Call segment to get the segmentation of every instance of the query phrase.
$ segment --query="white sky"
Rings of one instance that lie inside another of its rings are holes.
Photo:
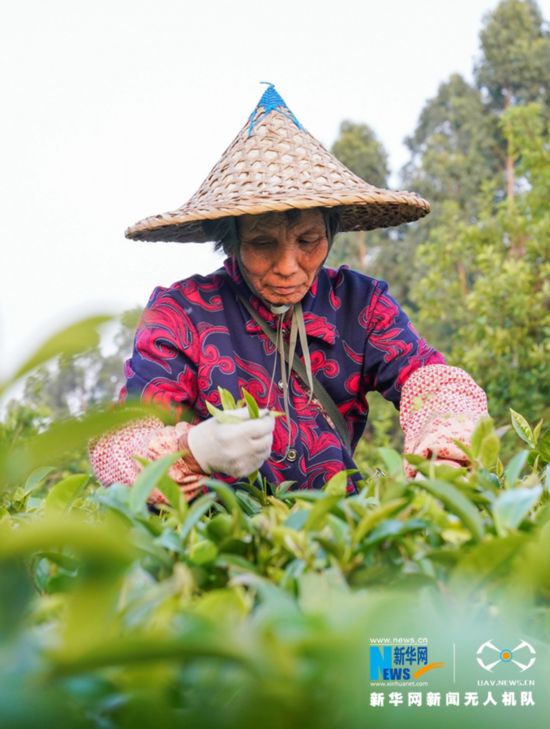
[[[208,245],[140,243],[125,240],[123,230],[142,217],[176,208],[191,196],[252,111],[265,87],[257,82],[271,80],[303,125],[327,146],[332,145],[344,117],[372,125],[388,152],[394,173],[408,158],[401,141],[412,132],[426,99],[456,70],[470,79],[482,18],[499,0],[385,0],[343,0],[211,1],[159,0],[20,0],[3,4],[0,26],[0,199],[3,233],[0,275],[0,374],[6,375],[50,332],[86,314],[118,311],[146,303],[152,289],[198,272],[206,273],[220,264]],[[546,18],[550,17],[550,0],[538,1]]]

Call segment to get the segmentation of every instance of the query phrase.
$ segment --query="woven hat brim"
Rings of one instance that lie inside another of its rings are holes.
[[[261,101],[248,123],[244,125],[194,195],[177,210],[145,218],[127,229],[126,236],[131,239],[151,241],[204,242],[213,239],[205,232],[202,222],[228,217],[322,207],[339,209],[341,231],[367,230],[398,225],[416,220],[430,212],[430,204],[415,193],[378,188],[361,179],[345,166],[316,139],[300,125],[285,106],[265,114]]]
[[[344,195],[337,198],[333,195],[324,199],[320,197],[304,199],[276,200],[271,197],[263,203],[242,204],[200,212],[186,213],[184,209],[148,217],[128,228],[125,233],[127,238],[144,241],[187,242],[203,243],[212,240],[204,231],[202,221],[213,220],[231,216],[254,215],[270,212],[281,212],[293,209],[309,209],[318,207],[337,208],[340,219],[339,228],[341,232],[368,230],[394,226],[420,219],[430,212],[430,206],[428,202],[416,194],[407,192],[391,193],[383,191],[379,195],[371,191],[361,200],[357,194],[348,197]],[[393,199],[387,199],[390,193]]]

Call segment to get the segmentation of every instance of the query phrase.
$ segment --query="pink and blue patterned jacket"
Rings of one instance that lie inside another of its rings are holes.
[[[240,274],[236,260],[231,258],[225,261],[223,268],[207,276],[194,276],[153,292],[136,333],[133,354],[126,364],[127,383],[121,397],[139,398],[176,409],[192,408],[198,420],[210,417],[204,402],[220,405],[218,386],[228,389],[238,400],[243,387],[253,394],[261,407],[283,411],[282,385],[273,387],[268,401],[269,386],[275,366],[275,384],[280,381],[279,361],[275,347],[239,301],[227,278],[231,278],[239,292],[271,327],[276,327],[275,317],[250,290]],[[323,268],[302,303],[313,373],[331,395],[345,419],[353,449],[364,430],[368,415],[367,392],[376,390],[399,408],[402,386],[414,371],[427,365],[444,364],[444,358],[420,337],[403,311],[388,293],[386,283],[344,267],[337,270]],[[343,469],[354,469],[352,457],[314,399],[308,404],[309,392],[293,372],[290,379],[291,449],[286,418],[277,418],[272,455],[260,470],[269,482],[295,481],[299,488],[321,488],[331,476]],[[350,477],[349,490],[355,488]]]

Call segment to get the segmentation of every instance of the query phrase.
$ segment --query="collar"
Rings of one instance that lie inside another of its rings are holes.
[[[323,302],[325,293],[319,279],[324,277],[324,269],[321,269],[311,288],[302,301],[304,320],[306,334],[309,338],[316,339],[334,345],[336,338],[336,327],[330,316],[332,311],[327,302]],[[231,279],[241,294],[267,323],[275,330],[277,325],[277,318],[250,289],[241,274],[236,258],[230,257],[224,261],[224,268],[226,273]],[[259,334],[262,330],[252,318],[247,318],[244,329],[251,334]],[[283,328],[288,327],[284,323]]]

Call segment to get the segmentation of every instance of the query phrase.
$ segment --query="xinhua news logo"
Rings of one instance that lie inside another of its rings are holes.
[[[370,681],[399,681],[418,680],[426,673],[436,668],[442,668],[445,664],[441,662],[429,662],[428,645],[395,645],[391,646],[370,646]]]
[[[514,665],[522,672],[528,670],[536,662],[536,652],[533,646],[525,640],[521,640],[514,648],[503,647],[503,648],[496,646],[490,639],[479,647],[476,656],[478,664],[486,671],[491,672],[499,666],[510,664]]]

